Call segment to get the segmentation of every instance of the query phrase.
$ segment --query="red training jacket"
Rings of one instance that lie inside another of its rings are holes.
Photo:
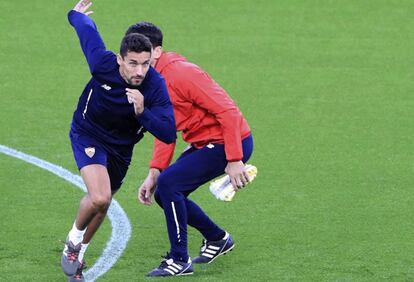
[[[215,143],[224,144],[226,157],[227,161],[240,161],[243,157],[242,145],[241,140],[250,135],[250,129],[247,122],[238,108],[223,88],[222,88],[204,71],[196,65],[189,62],[183,57],[176,53],[172,52],[163,52],[156,64],[155,68],[165,79],[171,101],[173,105],[177,131],[182,131],[182,136],[184,141],[198,148],[201,148],[210,143]],[[150,167],[162,170],[169,166],[174,154],[175,143],[169,145],[155,139],[152,159],[150,162]]]

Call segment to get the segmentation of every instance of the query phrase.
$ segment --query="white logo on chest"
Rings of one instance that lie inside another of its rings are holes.
[[[112,89],[109,85],[105,84],[102,84],[104,85],[101,85],[101,87],[108,91]]]

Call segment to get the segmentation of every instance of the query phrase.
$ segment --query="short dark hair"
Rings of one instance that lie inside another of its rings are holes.
[[[150,54],[152,50],[152,46],[150,40],[145,36],[141,34],[137,33],[132,33],[125,35],[124,38],[123,37],[120,48],[120,53],[122,57],[126,56],[128,52],[135,52],[139,53],[144,52],[150,52]]]
[[[144,35],[149,38],[154,48],[160,46],[162,47],[163,41],[163,35],[159,27],[149,22],[139,22],[129,27],[125,35],[133,33],[139,33]]]

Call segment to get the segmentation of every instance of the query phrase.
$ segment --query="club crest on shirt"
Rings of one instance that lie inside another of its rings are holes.
[[[86,149],[85,147],[85,152],[88,157],[92,158],[94,156],[95,152],[95,148],[93,147],[87,147]]]

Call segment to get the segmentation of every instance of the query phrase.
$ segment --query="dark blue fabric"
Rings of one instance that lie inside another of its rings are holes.
[[[176,129],[172,106],[168,94],[164,79],[151,66],[141,86],[135,87],[127,84],[120,74],[116,56],[113,52],[107,50],[91,18],[81,13],[71,10],[68,15],[69,21],[76,31],[79,38],[81,47],[87,60],[92,77],[84,89],[73,116],[72,125],[72,130],[96,138],[99,142],[114,145],[129,145],[137,143],[143,136],[144,132],[148,131],[156,137],[166,143],[174,142],[176,138]],[[143,94],[145,109],[143,113],[137,117],[134,112],[133,105],[128,102],[125,88],[136,88]]]
[[[211,220],[196,203],[187,198],[189,194],[202,185],[223,174],[227,163],[223,144],[211,144],[214,146],[206,146],[201,149],[191,148],[183,153],[177,161],[163,171],[160,175],[157,181],[157,188],[155,194],[155,198],[158,204],[163,208],[166,219],[171,248],[170,253],[173,258],[184,261],[188,261],[187,240],[187,224],[199,230],[207,240],[216,240],[224,235],[224,231]],[[250,135],[242,141],[244,158],[242,160],[245,164],[249,159],[253,151],[253,139]],[[178,226],[178,231],[176,222],[175,218],[177,218]]]
[[[70,134],[71,145],[75,160],[79,170],[85,166],[93,164],[100,164],[106,167],[109,175],[112,193],[114,193],[121,187],[131,161],[133,148],[133,145],[127,146],[117,146],[116,148],[110,147],[100,143],[93,138],[73,131]],[[94,154],[90,156],[87,155],[85,149],[88,148],[94,148]]]

